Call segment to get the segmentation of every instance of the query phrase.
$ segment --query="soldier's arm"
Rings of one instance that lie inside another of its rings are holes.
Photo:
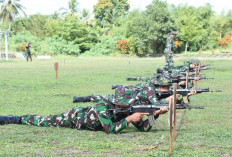
[[[152,127],[149,123],[148,119],[146,120],[141,120],[140,122],[132,123],[137,129],[143,132],[148,132]],[[164,113],[168,112],[168,108],[167,107],[164,107],[160,108],[160,110],[155,111],[154,116],[155,120],[156,119],[158,118],[160,114],[164,114]]]
[[[121,131],[127,127],[129,123],[125,118],[119,121],[114,123],[109,116],[108,110],[107,109],[106,104],[102,103],[98,103],[100,104],[97,104],[96,108],[96,112],[98,116],[99,121],[104,130],[109,134],[110,133],[115,133],[115,134]]]
[[[156,96],[154,89],[149,87],[145,87],[147,88],[144,88],[143,94],[144,94],[146,98],[147,96],[147,98],[150,102],[152,104],[165,104],[166,103],[166,99],[164,98],[159,100]]]

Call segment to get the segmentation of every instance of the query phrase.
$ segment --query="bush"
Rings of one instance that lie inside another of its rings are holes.
[[[84,54],[87,55],[109,55],[114,53],[117,52],[116,45],[117,40],[123,39],[122,38],[122,36],[118,35],[114,35],[112,36],[105,36],[101,39],[99,43],[98,43],[90,49],[91,50],[85,52]]]
[[[223,48],[226,49],[227,49],[228,45],[231,44],[231,39],[230,35],[226,35],[218,41],[218,46]]]
[[[25,53],[25,49],[22,47],[27,43],[25,42],[30,42],[32,45],[31,49],[30,49],[32,54],[36,54],[40,48],[40,38],[37,37],[32,35],[31,33],[27,31],[22,31],[24,32],[21,32],[16,35],[9,38],[9,49],[13,51],[24,51]]]
[[[75,55],[79,55],[80,51],[80,50],[79,46],[76,45],[72,42],[68,42],[61,38],[54,36],[53,37],[49,37],[45,38],[45,40],[41,42],[41,48],[39,53],[42,54],[46,54],[55,55],[62,54]]]
[[[13,51],[24,51],[25,53],[25,45],[27,41],[31,42],[32,45],[31,50],[30,48],[32,54],[36,55],[43,54],[56,55],[60,54],[77,55],[80,53],[80,48],[72,42],[68,42],[61,38],[53,36],[54,37],[48,37],[41,41],[41,39],[37,37],[32,35],[30,32],[24,31],[25,32],[21,32],[16,35],[9,38],[9,49]]]

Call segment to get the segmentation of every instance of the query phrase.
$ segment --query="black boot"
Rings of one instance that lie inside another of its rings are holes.
[[[73,103],[80,102],[91,102],[91,96],[81,97],[74,96],[73,99]]]
[[[0,125],[9,124],[21,124],[21,117],[19,116],[14,116],[11,115],[7,116],[0,116]]]

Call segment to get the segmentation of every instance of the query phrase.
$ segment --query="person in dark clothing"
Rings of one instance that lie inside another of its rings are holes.
[[[29,57],[32,63],[31,51],[30,53],[30,51],[31,43],[29,42],[27,42],[25,48],[26,46],[26,58],[28,63],[28,59]]]

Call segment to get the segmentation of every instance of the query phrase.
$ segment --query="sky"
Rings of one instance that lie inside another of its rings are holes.
[[[68,4],[69,0],[20,0],[20,4],[22,4],[26,8],[25,10],[28,15],[37,14],[37,13],[44,14],[51,14],[63,7],[68,9]],[[210,3],[213,8],[213,9],[218,15],[224,9],[225,11],[232,10],[232,0],[167,0],[168,3],[177,5],[180,4],[186,4],[191,5],[197,7]],[[152,0],[128,0],[130,4],[131,10],[136,9],[138,9],[145,10],[146,6],[150,4],[151,4]],[[97,2],[99,0],[76,0],[79,4],[79,9],[84,9],[84,8],[92,12],[93,11],[93,7]]]

